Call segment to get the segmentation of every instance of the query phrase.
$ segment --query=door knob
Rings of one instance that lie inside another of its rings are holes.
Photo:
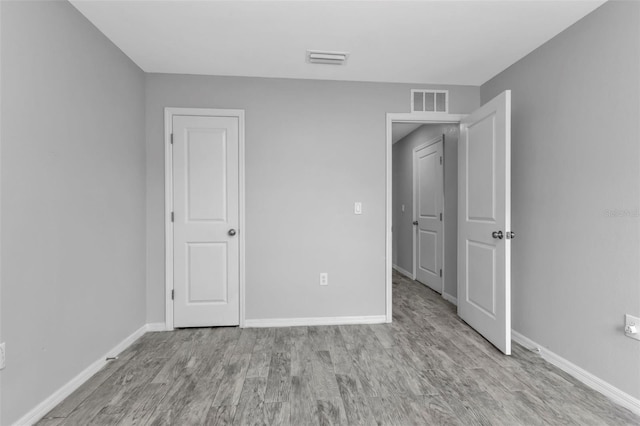
[[[515,233],[511,231],[510,232],[506,232],[506,236],[505,234],[506,239],[514,239],[515,237]]]
[[[418,226],[417,225],[419,224],[418,221],[414,221],[413,224],[414,225]]]
[[[236,231],[235,229],[231,229],[228,231],[228,235],[230,236],[234,236],[236,235]]]
[[[492,232],[492,237],[496,239],[502,239],[503,237],[503,232],[501,231],[496,231]]]

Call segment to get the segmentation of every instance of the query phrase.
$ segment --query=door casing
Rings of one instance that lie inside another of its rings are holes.
[[[229,117],[238,118],[239,128],[238,136],[239,150],[239,224],[238,228],[239,250],[239,325],[242,329],[245,325],[245,194],[245,133],[244,110],[232,109],[184,108],[166,107],[165,113],[165,242],[165,330],[174,330],[172,290],[174,289],[173,234],[173,223],[170,216],[173,211],[173,164],[171,140],[173,117],[179,115]]]
[[[393,145],[392,132],[392,127],[393,123],[447,124],[458,124],[467,114],[452,114],[432,112],[415,112],[413,113],[386,113],[386,120],[386,195],[385,230],[386,228],[385,245],[385,299],[386,307],[385,311],[386,323],[392,323],[392,149]],[[445,276],[443,270],[443,284]]]

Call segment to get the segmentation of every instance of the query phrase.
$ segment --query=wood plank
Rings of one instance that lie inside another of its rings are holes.
[[[291,356],[290,351],[286,352],[277,351],[273,353],[270,366],[265,397],[265,402],[285,402],[289,401],[289,396],[291,388]]]
[[[237,405],[239,400],[251,356],[251,354],[242,354],[233,359],[226,365],[222,369],[220,373],[220,377],[218,389],[212,404],[213,406],[230,405]]]
[[[345,375],[338,375],[336,376],[348,424],[355,425],[366,425],[375,424],[375,420],[369,406],[367,398],[363,396],[362,391],[356,377]]]

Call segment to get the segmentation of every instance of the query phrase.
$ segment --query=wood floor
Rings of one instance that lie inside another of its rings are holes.
[[[640,425],[640,419],[516,344],[511,357],[503,356],[456,317],[455,308],[427,287],[394,274],[394,320],[392,324],[254,329],[222,328],[181,330],[173,332],[148,333],[53,410],[38,424],[43,425],[157,425],[335,425],[437,425]]]

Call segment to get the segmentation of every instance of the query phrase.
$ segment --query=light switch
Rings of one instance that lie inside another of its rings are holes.
[[[405,206],[403,203],[401,206],[401,211],[404,212],[405,212]]]
[[[358,215],[362,214],[362,203],[360,202],[355,202],[354,211],[355,214]]]

